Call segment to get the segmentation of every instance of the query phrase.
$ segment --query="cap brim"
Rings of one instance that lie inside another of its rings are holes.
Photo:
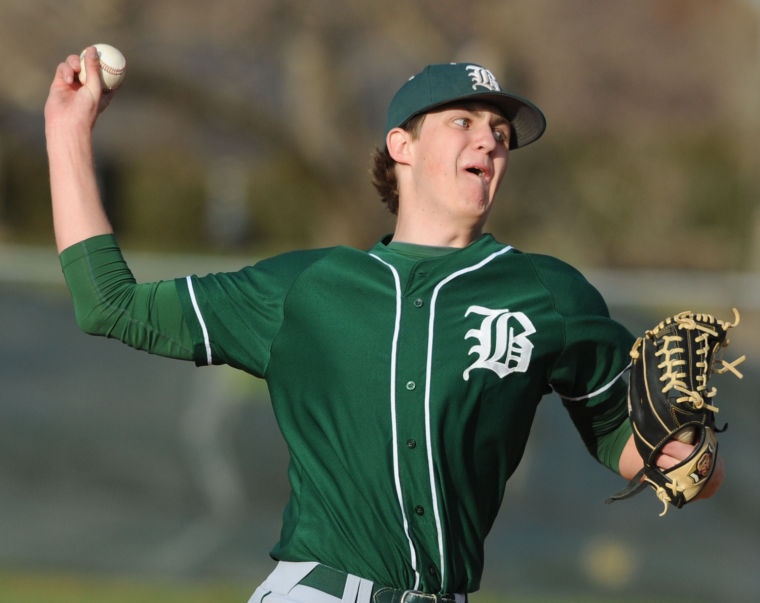
[[[510,123],[511,128],[510,137],[510,149],[523,147],[539,139],[546,129],[546,120],[542,111],[535,105],[526,99],[513,94],[489,91],[490,92],[475,93],[427,106],[416,113],[412,117],[450,105],[465,102],[484,102],[496,106]]]

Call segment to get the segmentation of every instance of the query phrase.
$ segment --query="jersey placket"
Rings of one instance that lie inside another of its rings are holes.
[[[429,316],[429,286],[425,287],[425,273],[415,272],[420,263],[409,264],[403,261],[395,266],[376,254],[369,254],[389,269],[395,281],[396,314],[393,343],[390,355],[391,363],[391,388],[390,397],[393,443],[393,461],[396,491],[405,535],[409,548],[409,562],[415,575],[413,588],[437,592],[441,582],[439,565],[441,552],[438,544],[441,540],[437,509],[433,506],[436,495],[431,489],[430,451],[427,435],[425,401],[426,397],[427,331]]]
[[[431,285],[427,274],[417,262],[402,283],[401,310],[396,369],[396,425],[399,475],[403,507],[409,522],[409,534],[416,552],[418,573],[423,589],[435,592],[439,590],[441,582],[441,529],[434,472],[432,465],[435,445],[429,438],[429,410],[426,406],[428,384],[426,377],[428,358],[428,333],[430,314]]]

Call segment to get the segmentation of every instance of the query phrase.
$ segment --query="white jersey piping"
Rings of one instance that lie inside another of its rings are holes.
[[[404,532],[409,546],[411,566],[415,575],[415,581],[414,590],[419,589],[420,579],[415,548],[409,532],[409,522],[404,508],[399,466],[396,405],[396,366],[398,339],[399,335],[402,304],[402,297],[400,279],[397,269],[374,254],[369,254],[390,269],[394,280],[396,295],[396,313],[391,353],[390,396],[393,448],[393,465],[395,485],[398,502],[402,517]]]
[[[207,365],[212,365],[213,360],[208,331],[197,301],[194,290],[191,276],[187,276],[186,280],[191,301],[203,334],[206,356]]]
[[[561,399],[571,402],[578,402],[590,399],[605,392],[613,386],[630,368],[631,364],[629,363],[622,371],[606,384],[598,389],[588,394],[577,397],[571,397],[565,396],[558,392]]]

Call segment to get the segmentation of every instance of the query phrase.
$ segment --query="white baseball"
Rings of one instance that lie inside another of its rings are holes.
[[[697,434],[696,428],[694,426],[690,426],[683,429],[675,434],[676,439],[686,444],[694,444],[696,440]]]
[[[100,78],[103,91],[109,91],[114,90],[122,84],[126,73],[126,60],[123,54],[116,48],[108,44],[102,43],[94,44],[97,51],[100,62]],[[79,76],[80,82],[84,84],[87,76],[84,57],[85,51],[81,51],[80,58],[81,70]]]

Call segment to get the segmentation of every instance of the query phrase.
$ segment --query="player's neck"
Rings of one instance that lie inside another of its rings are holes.
[[[427,246],[464,248],[479,238],[482,234],[489,207],[479,200],[475,202],[457,198],[455,194],[448,195],[439,193],[420,192],[416,187],[399,177],[399,202],[397,218],[393,239],[395,241]]]
[[[445,247],[464,248],[482,236],[482,225],[471,227],[457,225],[436,223],[435,221],[407,220],[404,216],[400,215],[391,241],[436,247]]]

